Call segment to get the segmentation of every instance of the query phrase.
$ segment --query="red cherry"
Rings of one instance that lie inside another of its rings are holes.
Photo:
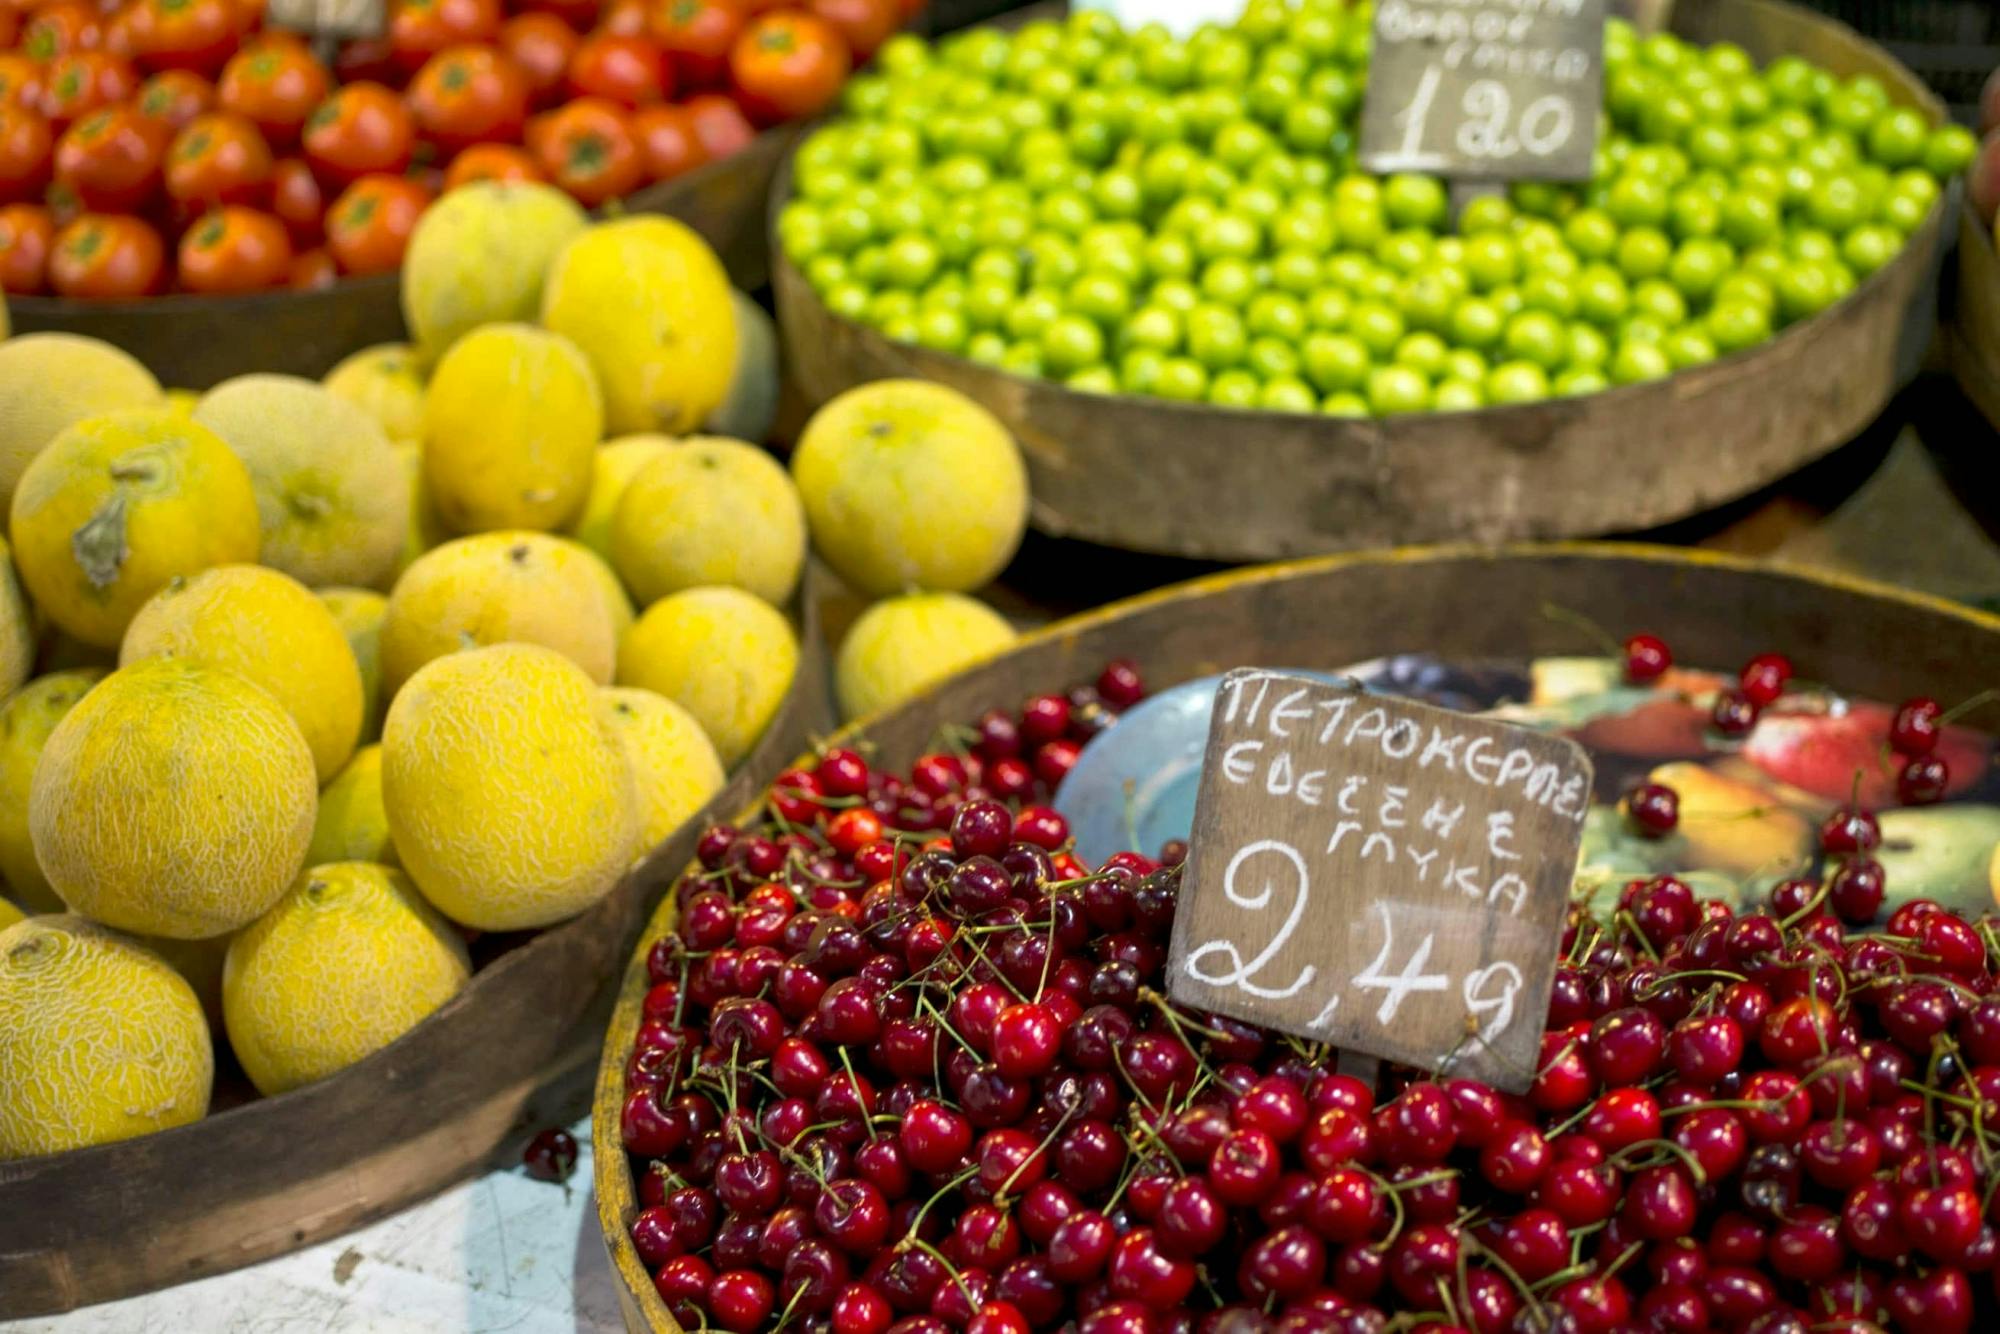
[[[758,1272],[746,1269],[736,1269],[719,1274],[710,1284],[707,1296],[708,1309],[718,1325],[734,1334],[750,1334],[761,1326],[773,1308],[775,1293],[771,1282]]]
[[[1658,782],[1647,782],[1632,791],[1626,801],[1626,810],[1633,827],[1644,838],[1661,838],[1673,832],[1677,826],[1679,817],[1678,794],[1672,788]]]
[[[1767,653],[1752,658],[1739,672],[1739,681],[1743,694],[1759,711],[1778,699],[1794,672],[1789,660],[1781,654]]]
[[[1759,711],[1757,705],[1739,690],[1726,689],[1718,692],[1711,710],[1711,723],[1716,731],[1726,738],[1739,738],[1750,732],[1756,723]]]
[[[1624,642],[1624,670],[1627,681],[1642,684],[1656,680],[1670,668],[1673,660],[1670,650],[1664,641],[1650,634],[1635,634]]]
[[[1055,1064],[1061,1049],[1061,1029],[1047,1007],[1031,1002],[1012,1005],[1002,1009],[992,1021],[990,1047],[994,1063],[1004,1075],[1017,1078],[1034,1078],[1046,1072]]]
[[[1899,754],[1911,757],[1927,756],[1937,747],[1941,735],[1943,710],[1937,700],[1920,695],[1904,701],[1892,717],[1889,734],[1890,745]]]
[[[1897,785],[1897,799],[1902,805],[1913,806],[1934,804],[1943,799],[1949,788],[1950,770],[1947,761],[1941,756],[1927,754],[1909,757],[1898,772]]]

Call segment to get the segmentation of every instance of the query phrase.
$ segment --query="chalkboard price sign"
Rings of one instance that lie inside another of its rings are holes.
[[[1593,775],[1587,755],[1569,739],[1307,678],[1247,669],[1229,673],[1218,690],[1168,964],[1169,994],[1184,1004],[1332,1043],[1339,1047],[1525,1092],[1533,1078]]]
[[[1602,42],[1607,0],[1378,0],[1374,14],[1373,45],[1361,130],[1360,163],[1375,173],[1422,172],[1469,180],[1585,180],[1590,177],[1602,94]]]
[[[387,0],[267,0],[267,19],[272,26],[288,29],[328,42],[344,39],[380,36],[387,28]]]

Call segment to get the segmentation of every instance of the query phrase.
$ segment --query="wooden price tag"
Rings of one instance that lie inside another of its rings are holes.
[[[1373,41],[1358,160],[1376,173],[1423,172],[1470,180],[1589,180],[1602,98],[1602,46],[1607,0],[1378,0],[1373,19]]]
[[[1592,782],[1592,767],[1583,749],[1567,738],[1301,677],[1245,668],[1230,673],[1218,689],[1170,951],[1167,990],[1176,1001],[1384,1058],[1523,1091],[1532,1083]]]
[[[380,36],[387,27],[386,0],[267,0],[266,18],[269,24],[325,40],[335,40]]]

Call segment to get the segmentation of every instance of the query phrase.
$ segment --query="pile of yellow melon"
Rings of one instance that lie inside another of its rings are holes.
[[[1004,621],[958,593],[989,581],[1017,547],[1026,518],[1025,475],[1014,443],[992,418],[950,391],[897,381],[866,387],[831,405],[807,427],[791,473],[754,444],[689,432],[769,414],[770,385],[744,387],[739,352],[757,319],[698,235],[663,217],[588,223],[567,198],[542,186],[492,185],[457,191],[424,218],[405,273],[404,305],[414,342],[357,352],[320,382],[246,375],[199,394],[167,389],[115,347],[59,334],[0,342],[0,756],[0,1159],[46,1153],[180,1125],[206,1114],[215,1063],[212,1023],[258,1090],[270,1095],[322,1078],[388,1044],[453,997],[470,978],[469,938],[544,927],[579,913],[713,794],[785,700],[799,657],[787,615],[812,537],[851,586],[886,600],[864,614],[842,654],[839,689],[850,712],[888,702],[1012,636]]]

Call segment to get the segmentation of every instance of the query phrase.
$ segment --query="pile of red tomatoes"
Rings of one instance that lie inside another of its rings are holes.
[[[327,62],[303,36],[266,25],[262,0],[51,0],[31,7],[0,2],[0,284],[7,292],[122,299],[173,291],[220,293],[325,285],[341,275],[395,271],[419,215],[440,192],[477,179],[533,179],[555,183],[588,207],[605,203],[740,150],[765,126],[818,114],[834,100],[848,75],[911,14],[920,0],[624,0],[390,0],[384,33],[343,43]]]

